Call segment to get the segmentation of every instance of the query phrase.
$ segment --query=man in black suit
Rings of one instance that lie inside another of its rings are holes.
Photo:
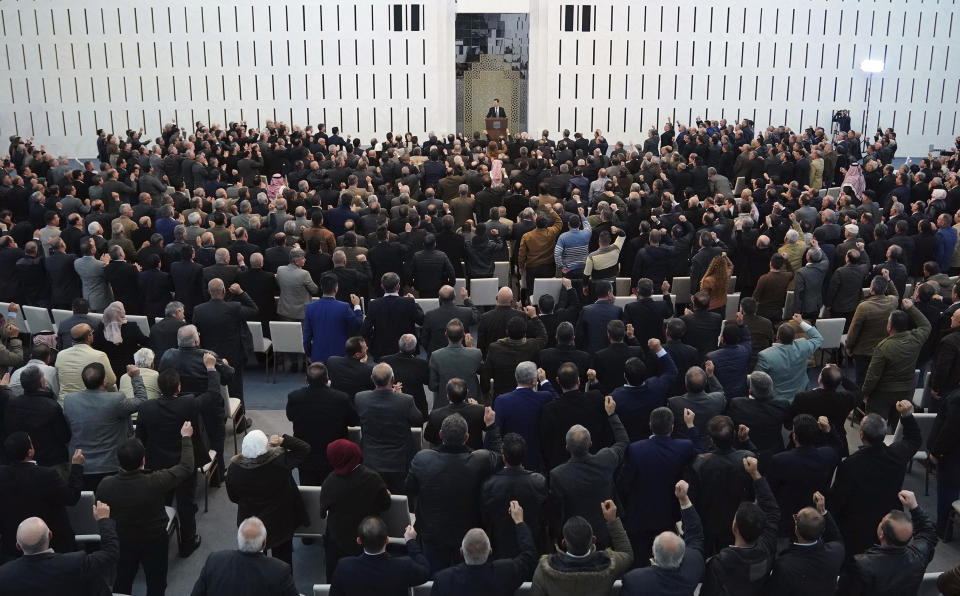
[[[381,285],[385,294],[369,304],[361,333],[369,341],[371,354],[377,359],[393,353],[401,336],[406,333],[416,333],[416,326],[424,322],[423,310],[410,294],[404,297],[399,296],[400,278],[396,273],[388,272],[381,279]]]
[[[68,479],[64,479],[57,469],[36,464],[33,444],[26,432],[18,431],[9,435],[4,443],[5,455],[10,464],[0,468],[0,531],[2,535],[2,555],[4,559],[18,557],[18,552],[14,540],[18,525],[24,520],[33,516],[44,519],[53,531],[54,537],[50,547],[60,552],[74,551],[74,534],[64,507],[76,504],[79,499],[82,482],[84,457],[79,449],[74,455]]]
[[[633,326],[634,336],[640,345],[646,345],[647,341],[652,338],[664,340],[664,321],[673,315],[673,305],[669,295],[670,287],[669,282],[665,281],[661,284],[662,300],[656,301],[652,299],[653,287],[653,282],[645,277],[637,281],[637,300],[625,306],[623,312],[623,322]]]
[[[106,582],[114,576],[119,556],[119,542],[115,523],[110,517],[110,507],[98,501],[93,510],[93,517],[97,522],[100,539],[99,550],[89,554],[83,551],[66,553],[55,553],[50,547],[51,530],[40,516],[27,518],[16,529],[17,545],[23,556],[0,567],[0,582],[5,596],[51,596],[65,594],[78,594],[109,595],[112,591]]]
[[[552,295],[548,294],[541,295],[537,305],[540,313],[537,317],[544,326],[546,332],[547,342],[545,347],[552,348],[556,346],[555,336],[558,326],[564,322],[576,323],[581,307],[580,300],[576,290],[572,285],[571,280],[565,277],[561,279],[562,288],[558,305]]]
[[[683,342],[696,348],[702,359],[707,353],[717,349],[723,319],[721,315],[709,310],[710,297],[709,293],[700,291],[693,296],[692,303],[693,310],[681,317],[686,326],[686,332]]]
[[[373,367],[368,356],[366,340],[359,336],[355,336],[347,339],[345,343],[345,356],[330,356],[327,360],[326,364],[332,388],[346,394],[352,402],[356,394],[360,392],[374,389],[371,377]]]
[[[576,365],[578,371],[582,371],[580,380],[581,384],[586,384],[587,372],[590,368],[591,358],[590,353],[577,349],[575,341],[575,330],[572,322],[563,321],[557,327],[555,336],[556,342],[555,347],[548,348],[540,352],[539,362],[545,373],[546,378],[552,382],[556,379],[559,366],[565,362],[570,362]]]
[[[453,287],[445,285],[438,291],[439,307],[425,314],[420,333],[420,342],[428,356],[434,351],[446,347],[447,341],[445,334],[446,326],[449,321],[455,318],[459,319],[467,330],[479,321],[476,309],[470,300],[466,288],[461,288],[461,296],[465,306],[458,306],[454,303],[455,297],[455,291]]]
[[[566,434],[571,427],[577,424],[584,426],[590,433],[592,441],[589,451],[594,453],[613,444],[613,434],[604,405],[604,396],[598,391],[583,392],[580,388],[580,372],[574,364],[566,362],[559,367],[556,380],[561,393],[558,398],[544,405],[541,411],[540,426],[540,444],[546,469],[551,469],[569,460],[569,454],[566,450]]]
[[[684,393],[684,374],[691,366],[700,366],[703,362],[696,348],[684,342],[687,328],[683,320],[679,318],[671,318],[666,325],[666,336],[667,340],[663,345],[674,361],[680,373],[675,383],[671,393],[675,395]]]
[[[123,249],[118,245],[112,245],[109,250],[111,260],[104,269],[106,280],[110,285],[115,300],[123,303],[127,314],[140,315],[143,309],[143,297],[139,285],[139,267],[124,260],[126,255]]]
[[[70,309],[74,299],[82,296],[81,282],[72,263],[78,258],[75,254],[66,254],[66,246],[62,238],[56,238],[50,241],[50,253],[44,262],[46,274],[51,288],[50,301],[52,308],[61,309]]]
[[[178,348],[177,333],[180,328],[188,324],[185,319],[185,305],[178,301],[171,301],[166,304],[163,318],[156,321],[150,330],[150,345],[155,355],[155,362],[159,365],[165,352],[170,349]]]
[[[504,108],[500,106],[499,101],[496,97],[493,101],[493,106],[489,108],[486,117],[489,118],[507,118],[506,113]]]
[[[203,301],[201,288],[203,267],[194,261],[195,249],[190,246],[184,246],[181,251],[180,259],[170,265],[171,276],[174,288],[174,298],[184,305],[186,317],[191,319],[195,307]]]
[[[429,384],[429,378],[430,374],[428,361],[417,356],[418,346],[416,337],[412,334],[405,334],[400,337],[398,352],[382,358],[381,361],[388,364],[393,368],[396,379],[402,385],[404,392],[412,396],[418,408],[425,419],[427,418],[429,409],[427,404],[424,386]]]
[[[772,594],[794,595],[809,594],[831,594],[836,591],[837,581],[844,559],[844,543],[833,517],[826,509],[824,495],[817,491],[813,495],[814,507],[807,506],[799,510],[796,515],[782,515],[791,519],[794,543],[774,561],[772,573],[766,588]]]
[[[277,319],[276,309],[279,289],[275,275],[263,269],[263,254],[256,252],[250,256],[249,267],[239,273],[237,281],[251,297],[258,309],[258,316],[253,320],[259,320],[264,337],[270,338],[269,321]]]
[[[239,275],[245,268],[238,265],[234,265],[230,264],[230,252],[225,248],[220,248],[215,250],[214,257],[214,264],[204,267],[202,275],[202,282],[201,287],[204,292],[204,297],[209,299],[209,295],[207,291],[207,285],[212,279],[217,278],[221,279],[225,287],[230,287],[232,284],[237,283]]]
[[[364,254],[357,254],[358,268],[346,267],[347,261],[346,254],[341,250],[336,250],[332,256],[333,266],[332,270],[338,281],[337,299],[350,304],[350,294],[366,298],[368,294],[368,286],[371,280],[371,271],[370,264]]]
[[[627,328],[623,321],[614,319],[608,322],[606,327],[609,346],[596,352],[593,356],[593,368],[587,372],[588,379],[592,382],[598,381],[600,390],[605,396],[624,383],[625,362],[630,358],[647,359],[647,351],[645,345],[638,345],[633,335],[633,328]]]
[[[139,276],[139,289],[144,301],[144,314],[152,318],[157,319],[163,316],[165,307],[172,297],[173,285],[169,274],[161,270],[161,257],[156,254],[151,254],[146,258]]]
[[[464,562],[438,572],[433,581],[432,596],[456,596],[473,593],[482,586],[492,594],[513,594],[531,574],[536,562],[537,550],[530,530],[524,521],[524,510],[517,500],[510,500],[508,510],[508,514],[519,550],[507,558],[503,552],[498,551],[497,561],[489,561],[492,551],[491,543],[485,531],[478,528],[470,529],[463,538],[462,551]]]
[[[216,357],[209,352],[204,354],[203,361],[207,371],[207,390],[199,395],[181,393],[180,374],[174,369],[164,369],[158,374],[157,382],[161,396],[146,403],[140,409],[136,435],[145,447],[145,468],[154,471],[174,467],[180,459],[181,453],[180,429],[185,422],[190,422],[195,429],[202,429],[201,421],[219,421],[217,415],[223,412],[220,388],[220,377],[215,367]],[[194,494],[196,487],[196,475],[192,474],[171,491],[176,498],[180,529],[180,554],[184,557],[194,550],[200,541],[196,533]],[[197,432],[193,440],[195,469],[209,462],[207,444]]]
[[[310,455],[299,465],[300,485],[320,486],[331,471],[326,454],[327,445],[336,440],[348,438],[347,426],[359,426],[360,422],[348,396],[344,393],[328,386],[329,378],[327,368],[323,363],[315,362],[308,365],[306,374],[307,386],[289,393],[287,398],[286,415],[293,425],[293,435],[311,445]]]
[[[339,561],[331,581],[330,596],[358,596],[366,594],[376,594],[384,596],[405,596],[411,587],[424,583],[430,576],[430,566],[417,541],[417,533],[412,526],[408,525],[404,533],[407,557],[395,557],[385,552],[388,541],[386,524],[379,517],[367,517],[360,524],[358,541],[364,549],[360,556],[343,558]]]
[[[445,417],[455,414],[460,414],[467,421],[468,435],[466,445],[474,450],[483,448],[484,414],[484,406],[478,404],[473,400],[467,400],[467,385],[462,379],[454,378],[448,381],[445,388],[445,392],[450,404],[444,407],[435,409],[430,412],[423,435],[423,439],[435,445],[441,445],[440,429]]]
[[[230,396],[243,399],[242,373],[246,358],[246,351],[242,337],[246,327],[246,321],[257,316],[257,306],[236,282],[230,286],[229,290],[235,299],[228,302],[224,300],[226,289],[222,280],[215,278],[208,283],[210,300],[196,307],[193,319],[203,341],[203,347],[214,352],[226,360],[234,369],[234,374],[229,383]]]
[[[834,364],[829,364],[824,367],[819,376],[819,388],[797,394],[791,406],[791,416],[795,417],[801,414],[808,414],[816,418],[825,416],[829,422],[839,448],[839,455],[844,458],[850,453],[844,424],[848,416],[859,401],[860,389],[856,383],[842,374],[841,370]]]
[[[496,307],[480,316],[478,328],[478,348],[486,355],[487,349],[490,344],[506,336],[506,326],[508,319],[525,316],[523,312],[515,308],[513,293],[509,287],[502,287],[496,295]]]

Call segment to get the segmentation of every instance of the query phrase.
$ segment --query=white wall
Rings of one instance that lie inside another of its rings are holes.
[[[276,0],[225,0],[216,3],[156,0],[148,6],[114,0],[85,6],[63,0],[41,0],[31,3],[0,3],[0,135],[33,136],[54,152],[83,156],[95,155],[94,129],[117,131],[142,127],[152,136],[168,121],[221,123],[242,118],[262,125],[267,119],[336,126],[365,140],[388,132],[448,132],[455,125],[454,31],[455,13],[499,10],[530,13],[530,130],[605,129],[610,139],[642,140],[645,129],[670,115],[685,123],[696,117],[753,118],[757,124],[828,125],[831,109],[850,108],[857,128],[865,103],[866,76],[857,68],[862,58],[886,58],[887,69],[874,77],[869,128],[895,126],[904,155],[925,155],[929,143],[944,148],[959,133],[960,57],[949,46],[960,12],[955,3],[813,1],[800,4],[776,0],[744,3],[733,0],[640,3],[623,0],[589,1],[595,19],[590,31],[563,31],[564,5],[556,0],[421,0],[422,30],[409,31],[410,3],[403,3],[404,31],[392,31],[393,4],[385,0],[302,0],[293,4]]]

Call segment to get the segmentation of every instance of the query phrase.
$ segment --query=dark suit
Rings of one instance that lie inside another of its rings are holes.
[[[356,358],[341,356],[330,356],[326,362],[332,389],[345,392],[352,401],[358,392],[374,389],[371,377],[373,366],[370,362],[362,362]]]
[[[275,275],[261,268],[249,268],[237,275],[237,281],[258,307],[258,316],[253,320],[259,320],[265,337],[270,337],[269,321],[277,319],[276,309],[279,290]]]
[[[542,552],[544,541],[541,513],[549,495],[546,479],[542,474],[530,471],[521,466],[502,468],[488,478],[483,485],[481,495],[481,515],[493,547],[497,553],[496,558],[514,557],[521,553],[524,546],[508,512],[509,502],[516,499],[524,510],[525,523],[534,534],[536,552]]]
[[[300,484],[320,486],[331,470],[326,457],[327,446],[335,440],[348,438],[347,427],[360,425],[360,421],[352,405],[349,397],[343,392],[324,386],[307,386],[287,394],[286,415],[293,425],[293,435],[311,445],[311,452],[300,466]]]
[[[617,412],[629,435],[631,442],[648,438],[650,434],[649,421],[650,413],[657,407],[665,406],[678,373],[677,368],[669,354],[667,353],[657,359],[658,372],[649,376],[640,386],[624,385],[613,390],[612,395],[617,404]]]
[[[191,318],[194,307],[203,301],[201,289],[203,266],[193,261],[180,260],[170,265],[170,271],[175,293],[175,299],[185,304],[185,313],[187,318]]]
[[[148,316],[156,318],[163,318],[166,304],[170,302],[173,290],[173,285],[169,274],[158,269],[149,269],[142,272],[139,276],[139,290],[144,299],[143,313]]]
[[[216,353],[221,358],[226,358],[235,371],[229,385],[231,396],[243,398],[242,370],[247,356],[243,338],[244,332],[249,333],[245,322],[257,315],[257,307],[246,292],[235,296],[236,300],[227,302],[223,300],[213,299],[197,306],[192,319],[200,334],[201,346]]]
[[[591,453],[613,444],[613,436],[604,407],[603,395],[595,391],[585,393],[579,390],[572,390],[563,393],[559,398],[546,403],[541,411],[540,424],[540,446],[544,461],[544,470],[549,470],[561,464],[569,459],[565,441],[566,433],[574,424],[581,424],[589,430],[592,438]]]
[[[686,371],[692,366],[697,366],[702,365],[703,361],[696,348],[680,341],[669,340],[663,343],[663,347],[670,354],[676,365],[679,371],[684,371],[678,377],[671,392],[676,395],[684,392],[684,376]]]
[[[459,306],[451,302],[442,304],[437,308],[425,313],[420,332],[420,344],[428,355],[436,350],[446,347],[448,342],[445,336],[446,324],[456,317],[463,323],[464,328],[468,329],[477,323],[479,318],[476,310],[468,299],[463,306]]]
[[[143,297],[139,285],[139,272],[134,265],[126,261],[111,261],[104,269],[106,280],[110,285],[113,293],[114,299],[123,303],[128,314],[141,315],[143,308]]]
[[[360,333],[367,339],[370,353],[377,359],[396,352],[401,335],[408,333],[416,334],[416,325],[422,324],[424,320],[423,310],[414,299],[404,297],[387,295],[373,301],[368,305],[367,314]]]
[[[19,462],[0,468],[0,531],[2,535],[2,553],[5,558],[13,558],[20,555],[15,545],[15,536],[19,523],[30,517],[40,517],[45,521],[53,534],[51,547],[58,552],[74,551],[74,535],[65,507],[76,504],[80,497],[83,467],[71,464],[69,480],[65,480],[61,474],[53,468],[40,466],[32,462]]]
[[[365,297],[368,293],[368,285],[371,280],[371,271],[369,262],[365,261],[359,263],[359,268],[355,269],[347,267],[334,267],[333,272],[338,278],[338,290],[336,295],[336,299],[350,303],[350,294],[354,294],[360,297]]]
[[[793,544],[774,561],[772,573],[766,587],[770,594],[793,596],[827,595],[835,593],[837,585],[837,578],[844,560],[844,546],[843,539],[829,510],[824,516],[825,530],[822,538],[812,545],[803,545]],[[792,513],[782,510],[782,516],[790,519],[792,528]],[[803,506],[807,506],[810,499],[806,499]]]
[[[483,419],[484,415],[484,406],[477,404],[472,404],[461,402],[434,409],[430,412],[423,435],[423,439],[435,445],[442,444],[439,434],[441,425],[446,417],[455,414],[459,414],[467,421],[469,437],[466,445],[474,450],[483,448],[483,431],[486,426]]]
[[[640,345],[645,346],[649,338],[665,339],[664,330],[664,320],[672,316],[673,312],[672,301],[666,295],[662,301],[655,301],[651,298],[640,298],[635,302],[630,303],[625,306],[623,312],[623,319],[625,324],[632,324],[634,329],[634,336]]]
[[[355,397],[355,407],[359,417],[362,430],[361,446],[365,465],[380,473],[391,492],[402,492],[411,455],[419,449],[419,445],[414,446],[410,427],[422,425],[423,419],[411,396],[401,393],[396,393],[389,389],[376,389],[358,393]]]
[[[709,311],[694,311],[693,313],[682,317],[687,327],[683,342],[696,348],[701,358],[705,357],[707,353],[717,349],[723,317],[716,313]]]
[[[696,509],[692,506],[682,510],[680,516],[683,524],[685,551],[681,564],[678,569],[667,569],[653,565],[632,570],[623,576],[621,596],[641,596],[651,594],[662,596],[688,596],[693,594],[704,573],[705,565],[703,552],[704,546],[704,536],[702,523]],[[635,557],[642,556],[635,548]]]
[[[51,291],[50,300],[52,308],[63,309],[70,309],[74,299],[82,295],[81,282],[72,263],[77,259],[76,255],[56,252],[45,259],[45,268]]]
[[[537,362],[539,353],[545,342],[545,337],[535,338],[515,339],[505,338],[490,344],[481,376],[481,389],[486,390],[487,383],[492,379],[492,386],[491,395],[493,404],[498,395],[509,392],[516,387],[515,372],[517,365],[525,361]]]
[[[159,365],[165,352],[169,349],[174,349],[178,347],[177,338],[178,329],[188,324],[185,320],[181,320],[171,316],[157,320],[150,330],[150,334],[149,339],[151,348],[154,352],[156,365],[159,371]]]
[[[581,385],[586,384],[586,375],[587,371],[590,367],[591,357],[587,352],[577,349],[574,344],[568,345],[559,345],[541,351],[539,357],[539,364],[545,371],[547,380],[555,384],[557,372],[561,364],[567,362],[571,362],[575,364],[580,374]]]
[[[339,561],[331,582],[330,596],[367,596],[374,593],[380,596],[407,596],[409,588],[425,582],[430,578],[430,568],[427,560],[422,553],[416,540],[406,542],[408,557],[394,557],[385,553],[374,555],[363,554],[355,557],[346,557]]]
[[[646,361],[647,351],[645,347],[637,345],[629,345],[623,342],[611,343],[605,348],[593,353],[593,368],[595,369],[600,386],[600,391],[606,395],[625,383],[624,371],[626,359],[636,357]]]
[[[595,353],[609,345],[606,326],[609,321],[622,318],[622,308],[604,300],[599,300],[593,304],[585,307],[581,312],[576,331],[576,339],[578,347],[590,353]]]
[[[97,521],[100,538],[99,550],[89,554],[83,551],[70,553],[41,553],[20,558],[0,567],[0,582],[5,596],[110,596],[112,591],[105,580],[113,576],[119,557],[119,542],[114,521],[108,518]]]
[[[29,392],[10,398],[6,405],[5,412],[0,411],[0,419],[5,427],[6,435],[19,431],[27,432],[35,451],[34,460],[41,466],[53,466],[59,464],[66,464],[69,460],[67,446],[71,436],[71,431],[55,394],[48,386],[35,392]],[[0,399],[0,409],[4,400]]]
[[[489,118],[506,118],[506,114],[505,109],[501,106],[493,106],[488,109],[486,117]]]
[[[749,397],[735,397],[728,402],[727,413],[733,420],[736,425],[745,424],[750,430],[750,438],[761,452],[772,453],[778,453],[784,449],[782,431],[783,425],[790,421],[790,403],[785,400],[776,399],[760,400]]]
[[[826,496],[835,469],[841,460],[834,446],[800,446],[773,455],[768,474],[768,481],[779,503],[781,512],[780,532],[782,536],[792,536],[794,527],[793,516],[802,508],[810,505],[811,495],[817,490]]]
[[[392,367],[396,381],[402,383],[404,391],[413,397],[417,407],[426,419],[428,413],[428,408],[424,387],[429,384],[429,378],[430,374],[428,362],[412,354],[406,354],[399,352],[382,358],[381,362],[388,364]]]
[[[213,552],[208,557],[192,590],[191,596],[212,596],[247,593],[269,596],[298,596],[299,594],[294,584],[290,566],[286,563],[274,557],[267,557],[263,552],[249,553],[233,550]]]
[[[511,306],[498,306],[480,316],[478,328],[478,339],[477,346],[485,355],[490,344],[506,336],[506,325],[508,320],[517,316],[527,316],[521,311],[516,309]]]
[[[510,525],[515,526],[512,530],[516,537],[514,541],[519,544],[519,551],[509,555],[499,550],[496,560],[488,559],[485,563],[478,565],[470,565],[462,563],[438,572],[434,578],[431,596],[486,596],[496,594],[513,594],[525,579],[529,578],[536,561],[537,550],[527,523],[513,524],[511,519]]]

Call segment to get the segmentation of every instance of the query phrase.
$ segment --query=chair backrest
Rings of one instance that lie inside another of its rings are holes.
[[[49,314],[45,308],[25,305],[21,306],[27,325],[27,330],[32,334],[36,334],[43,331],[54,331],[55,327],[50,318]]]
[[[96,502],[95,496],[93,491],[82,491],[79,500],[75,505],[66,507],[68,517],[75,534],[76,540],[80,542],[94,542],[100,540],[99,529],[97,522],[93,516],[93,507]]]
[[[439,298],[415,298],[416,303],[420,305],[424,313],[426,313],[438,308],[439,308]]]
[[[921,390],[920,404],[916,404],[916,399],[915,404],[927,410],[933,407],[933,398],[931,393],[930,384],[931,372],[927,371],[924,376],[923,388]]]
[[[432,589],[433,585],[433,581],[428,581],[423,584],[416,586],[411,589],[412,596],[430,596]]]
[[[454,289],[455,297],[455,304],[462,305],[463,301],[460,296],[461,288],[466,288],[466,278],[461,278],[459,277],[455,279]]]
[[[827,189],[827,196],[833,197],[834,198],[838,198],[840,195],[841,191],[841,187],[832,187]]]
[[[913,298],[914,291],[915,287],[913,283],[906,283],[905,286],[904,295],[900,298]]]
[[[501,287],[509,285],[510,269],[510,263],[507,261],[495,261],[494,264],[495,270],[494,275],[498,280],[499,286]]]
[[[415,447],[416,451],[423,450],[423,427],[411,427],[411,438],[412,442]]]
[[[921,451],[926,449],[926,446],[934,424],[937,414],[933,413],[914,413],[914,417],[921,431]],[[903,424],[898,424],[898,431],[901,426]]]
[[[735,185],[733,193],[735,196],[739,196],[742,191],[745,187],[746,179],[744,176],[738,176],[735,181]]]
[[[89,312],[88,315],[90,318],[94,320],[97,324],[101,323],[103,318],[103,313]]]
[[[740,292],[727,294],[727,300],[725,308],[725,319],[730,319],[735,318],[739,309],[740,297]]]
[[[301,323],[297,322],[270,321],[270,329],[274,352],[283,353],[303,353],[303,340]]]
[[[628,304],[636,301],[636,297],[631,295],[626,296],[615,296],[614,301],[615,304],[620,307],[623,308]]]
[[[127,315],[127,320],[130,322],[135,322],[139,327],[141,331],[145,336],[149,336],[150,330],[149,322],[146,316],[138,315]]]
[[[23,331],[28,331],[28,325],[24,317],[23,310],[22,308],[18,308],[17,312],[15,313],[12,321],[17,327],[19,329]],[[9,311],[9,302],[0,302],[0,315],[6,317],[6,315]]]
[[[255,353],[256,352],[264,352],[264,339],[262,325],[261,321],[248,321],[247,325],[251,333]]]
[[[408,499],[406,495],[391,495],[391,504],[390,508],[383,517],[388,529],[388,536],[393,537],[402,537],[408,525],[410,525],[410,515]]]
[[[736,289],[737,277],[736,275],[731,275],[729,279],[728,289],[728,293],[731,294],[735,293]]]
[[[690,277],[674,277],[672,285],[673,294],[675,294],[677,304],[689,304],[691,300],[691,296],[690,292],[691,288],[691,282]]]
[[[918,596],[940,596],[941,593],[937,585],[938,580],[942,572],[931,572],[929,573],[924,573],[917,595]]]
[[[836,349],[840,347],[843,330],[846,320],[843,318],[830,318],[826,319],[817,319],[815,326],[823,337],[822,349]]]
[[[329,596],[331,588],[331,584],[313,584],[313,596]]]
[[[617,277],[615,281],[615,296],[625,296],[630,295],[630,287],[631,277]]]
[[[361,427],[359,426],[348,426],[348,439],[358,445],[360,444],[362,436]]]
[[[533,304],[538,304],[539,296],[546,294],[550,294],[558,301],[562,288],[562,280],[555,278],[536,278],[534,281],[534,286],[531,299]]]
[[[470,290],[473,303],[478,306],[492,306],[496,304],[496,296],[500,286],[498,278],[472,278],[470,286]]]
[[[311,523],[305,526],[299,526],[295,531],[294,535],[300,537],[319,537],[324,535],[326,526],[326,519],[321,517],[320,506],[320,502],[321,486],[306,486],[299,486],[300,495]]]
[[[61,323],[73,315],[72,311],[68,310],[60,309],[52,309],[52,314],[55,325],[59,326]]]
[[[788,290],[786,294],[783,311],[782,314],[782,318],[785,320],[789,319],[796,310],[795,302],[795,294],[794,290]]]

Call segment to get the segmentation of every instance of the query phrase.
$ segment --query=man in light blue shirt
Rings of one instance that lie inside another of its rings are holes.
[[[569,215],[568,220],[569,230],[558,237],[554,251],[554,258],[557,266],[565,277],[573,279],[581,278],[589,251],[589,243],[591,235],[591,226],[583,216],[582,212],[578,215]]]
[[[823,344],[823,338],[816,328],[805,322],[799,314],[794,314],[792,321],[781,324],[778,329],[776,343],[760,352],[754,370],[767,373],[773,381],[774,391],[774,399],[783,399],[792,403],[797,393],[805,391],[809,383],[807,372],[807,359]],[[808,339],[795,339],[796,330],[793,324],[798,325],[807,335]]]

